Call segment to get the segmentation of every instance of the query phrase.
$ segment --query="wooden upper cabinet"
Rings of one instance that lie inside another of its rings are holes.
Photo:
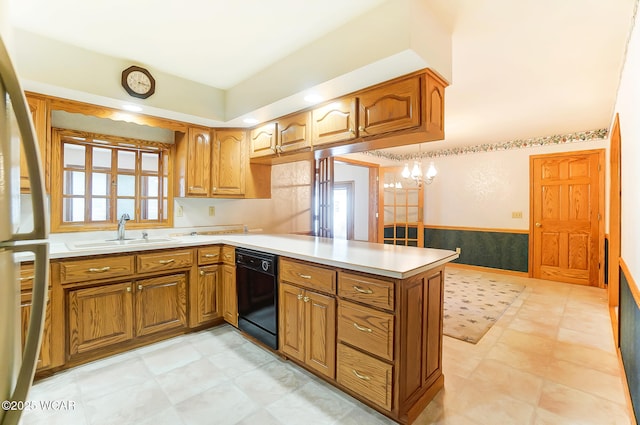
[[[250,131],[251,153],[251,158],[255,158],[259,157],[272,155],[276,153],[276,147],[278,143],[277,123],[271,122],[260,126]]]
[[[27,95],[27,102],[30,110],[39,147],[42,166],[45,174],[44,177],[46,191],[49,192],[49,181],[47,177],[49,172],[47,156],[48,152],[47,147],[47,138],[49,126],[47,103],[46,99],[31,95]],[[24,152],[21,144],[20,151],[20,191],[23,193],[30,193],[30,181]]]
[[[315,146],[334,143],[350,141],[354,139],[358,136],[356,129],[357,101],[357,97],[349,97],[338,99],[328,104],[312,110],[312,144]]]
[[[427,73],[426,83],[425,106],[426,115],[425,118],[426,132],[431,135],[433,140],[444,139],[444,91],[446,86],[444,82],[438,78]]]
[[[359,104],[358,129],[361,137],[365,137],[417,127],[421,124],[421,115],[420,102],[421,98],[420,87],[420,76],[416,76],[393,83],[386,84],[363,92],[359,95]]]
[[[210,130],[207,128],[189,127],[187,136],[188,138],[187,147],[186,170],[186,196],[208,196],[209,190],[211,179],[211,159],[212,155]]]
[[[211,190],[212,195],[241,195],[245,193],[245,189],[246,161],[245,157],[246,147],[246,132],[243,130],[219,130],[214,133],[213,154],[213,160]]]
[[[308,148],[311,146],[311,125],[310,112],[304,112],[283,118],[278,121],[278,143],[276,150],[280,153],[286,153],[292,151]]]

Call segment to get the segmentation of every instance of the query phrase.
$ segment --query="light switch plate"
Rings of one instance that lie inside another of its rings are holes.
[[[521,211],[516,211],[512,212],[512,218],[516,219],[520,219],[523,218],[523,212]]]
[[[215,216],[215,206],[209,206],[209,216]]]
[[[176,210],[176,217],[182,217],[183,215],[183,207],[179,205]]]

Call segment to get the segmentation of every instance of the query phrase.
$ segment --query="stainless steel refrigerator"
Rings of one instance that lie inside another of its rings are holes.
[[[0,425],[13,425],[18,423],[34,376],[39,353],[46,304],[49,261],[48,256],[48,222],[40,156],[28,105],[4,43],[0,36],[0,404]],[[21,342],[20,290],[17,260],[34,258],[35,274],[32,293],[33,299],[28,329],[23,350]],[[19,182],[20,178],[20,143],[24,151],[30,182],[33,223],[21,223]]]

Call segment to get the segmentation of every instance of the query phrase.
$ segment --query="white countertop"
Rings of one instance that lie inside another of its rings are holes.
[[[277,234],[257,234],[247,233],[243,234],[203,235],[174,237],[168,242],[115,246],[72,250],[64,243],[52,238],[50,245],[50,259],[56,259],[171,248],[187,247],[212,244],[226,244],[244,248],[257,250],[291,258],[394,278],[406,278],[446,263],[458,258],[456,251],[426,248],[421,248],[313,237],[309,236]],[[21,260],[33,259],[26,256],[21,256]]]

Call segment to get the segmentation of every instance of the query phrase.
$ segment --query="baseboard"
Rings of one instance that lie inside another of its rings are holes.
[[[446,264],[446,268],[456,268],[472,270],[493,273],[509,275],[521,277],[530,277],[527,272],[523,272],[501,269],[472,265],[450,262]]]
[[[609,309],[610,317],[612,326],[612,330],[614,338],[614,341],[616,349],[619,349],[619,330],[618,315],[616,312],[616,306],[610,306]]]

